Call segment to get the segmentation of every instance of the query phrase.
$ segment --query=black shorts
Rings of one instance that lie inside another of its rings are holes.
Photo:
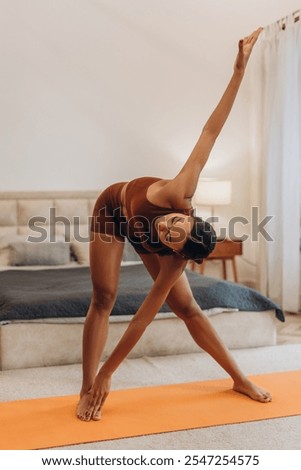
[[[115,183],[104,190],[97,199],[93,211],[91,225],[91,232],[105,234],[114,237],[120,237],[124,240],[126,237],[138,254],[146,254],[157,253],[161,255],[172,254],[172,250],[169,248],[160,246],[145,246],[145,243],[142,243],[141,239],[133,233],[130,233],[129,225],[125,217],[122,212],[121,195],[122,189],[126,183],[122,182],[120,183]]]

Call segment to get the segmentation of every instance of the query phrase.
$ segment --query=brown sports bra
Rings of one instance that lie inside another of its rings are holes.
[[[147,191],[150,185],[162,179],[161,178],[151,177],[140,177],[129,182],[121,193],[122,203],[124,215],[127,219],[128,230],[127,237],[138,253],[150,253],[155,252],[159,254],[171,254],[172,250],[162,244],[159,240],[154,224],[156,219],[161,216],[171,213],[176,212],[182,213],[186,215],[192,215],[194,209],[187,209],[164,207],[158,206],[150,202],[147,198]]]

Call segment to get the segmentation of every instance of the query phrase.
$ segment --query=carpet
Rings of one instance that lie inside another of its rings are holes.
[[[98,422],[81,422],[75,416],[75,410],[78,397],[73,395],[69,396],[16,401],[0,403],[0,424],[2,431],[0,441],[0,449],[14,450],[19,449],[41,449],[83,443],[146,435],[252,421],[299,415],[301,414],[301,371],[293,371],[252,376],[252,380],[260,386],[269,390],[273,396],[273,402],[266,404],[256,402],[232,391],[232,379],[226,379],[112,391],[104,407],[102,420]]]

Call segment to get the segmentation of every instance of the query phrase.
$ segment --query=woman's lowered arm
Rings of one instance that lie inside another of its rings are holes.
[[[90,399],[88,415],[92,416],[94,412],[102,407],[108,395],[110,388],[110,383],[112,375],[136,344],[165,301],[171,289],[182,273],[188,261],[185,261],[176,255],[171,255],[161,258],[161,269],[149,293],[137,311],[119,342],[113,351],[100,369],[97,375],[90,394]]]

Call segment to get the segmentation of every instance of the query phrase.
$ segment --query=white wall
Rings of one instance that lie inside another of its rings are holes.
[[[176,174],[194,146],[203,125],[219,99],[230,77],[239,38],[247,34],[260,25],[264,26],[299,8],[300,0],[163,0],[0,0],[1,105],[0,140],[1,171],[0,176],[0,190],[71,190],[100,189],[113,182],[145,175],[155,175],[168,178]],[[249,198],[248,87],[244,82],[232,113],[214,149],[204,175],[233,179],[233,206],[221,212],[225,216],[249,214]]]
[[[194,145],[203,124],[219,98],[231,73],[238,38],[252,30],[260,24],[265,25],[295,8],[299,1],[195,0],[61,0],[1,0],[1,108],[0,145],[1,167],[0,186],[1,190],[78,189],[101,188],[111,182],[148,174],[171,177],[177,172]],[[244,108],[246,104],[242,90],[237,105],[212,156],[206,173],[229,176],[233,174],[233,163],[238,162],[241,167],[240,188],[248,173],[244,161],[247,156],[245,135],[247,131]]]

